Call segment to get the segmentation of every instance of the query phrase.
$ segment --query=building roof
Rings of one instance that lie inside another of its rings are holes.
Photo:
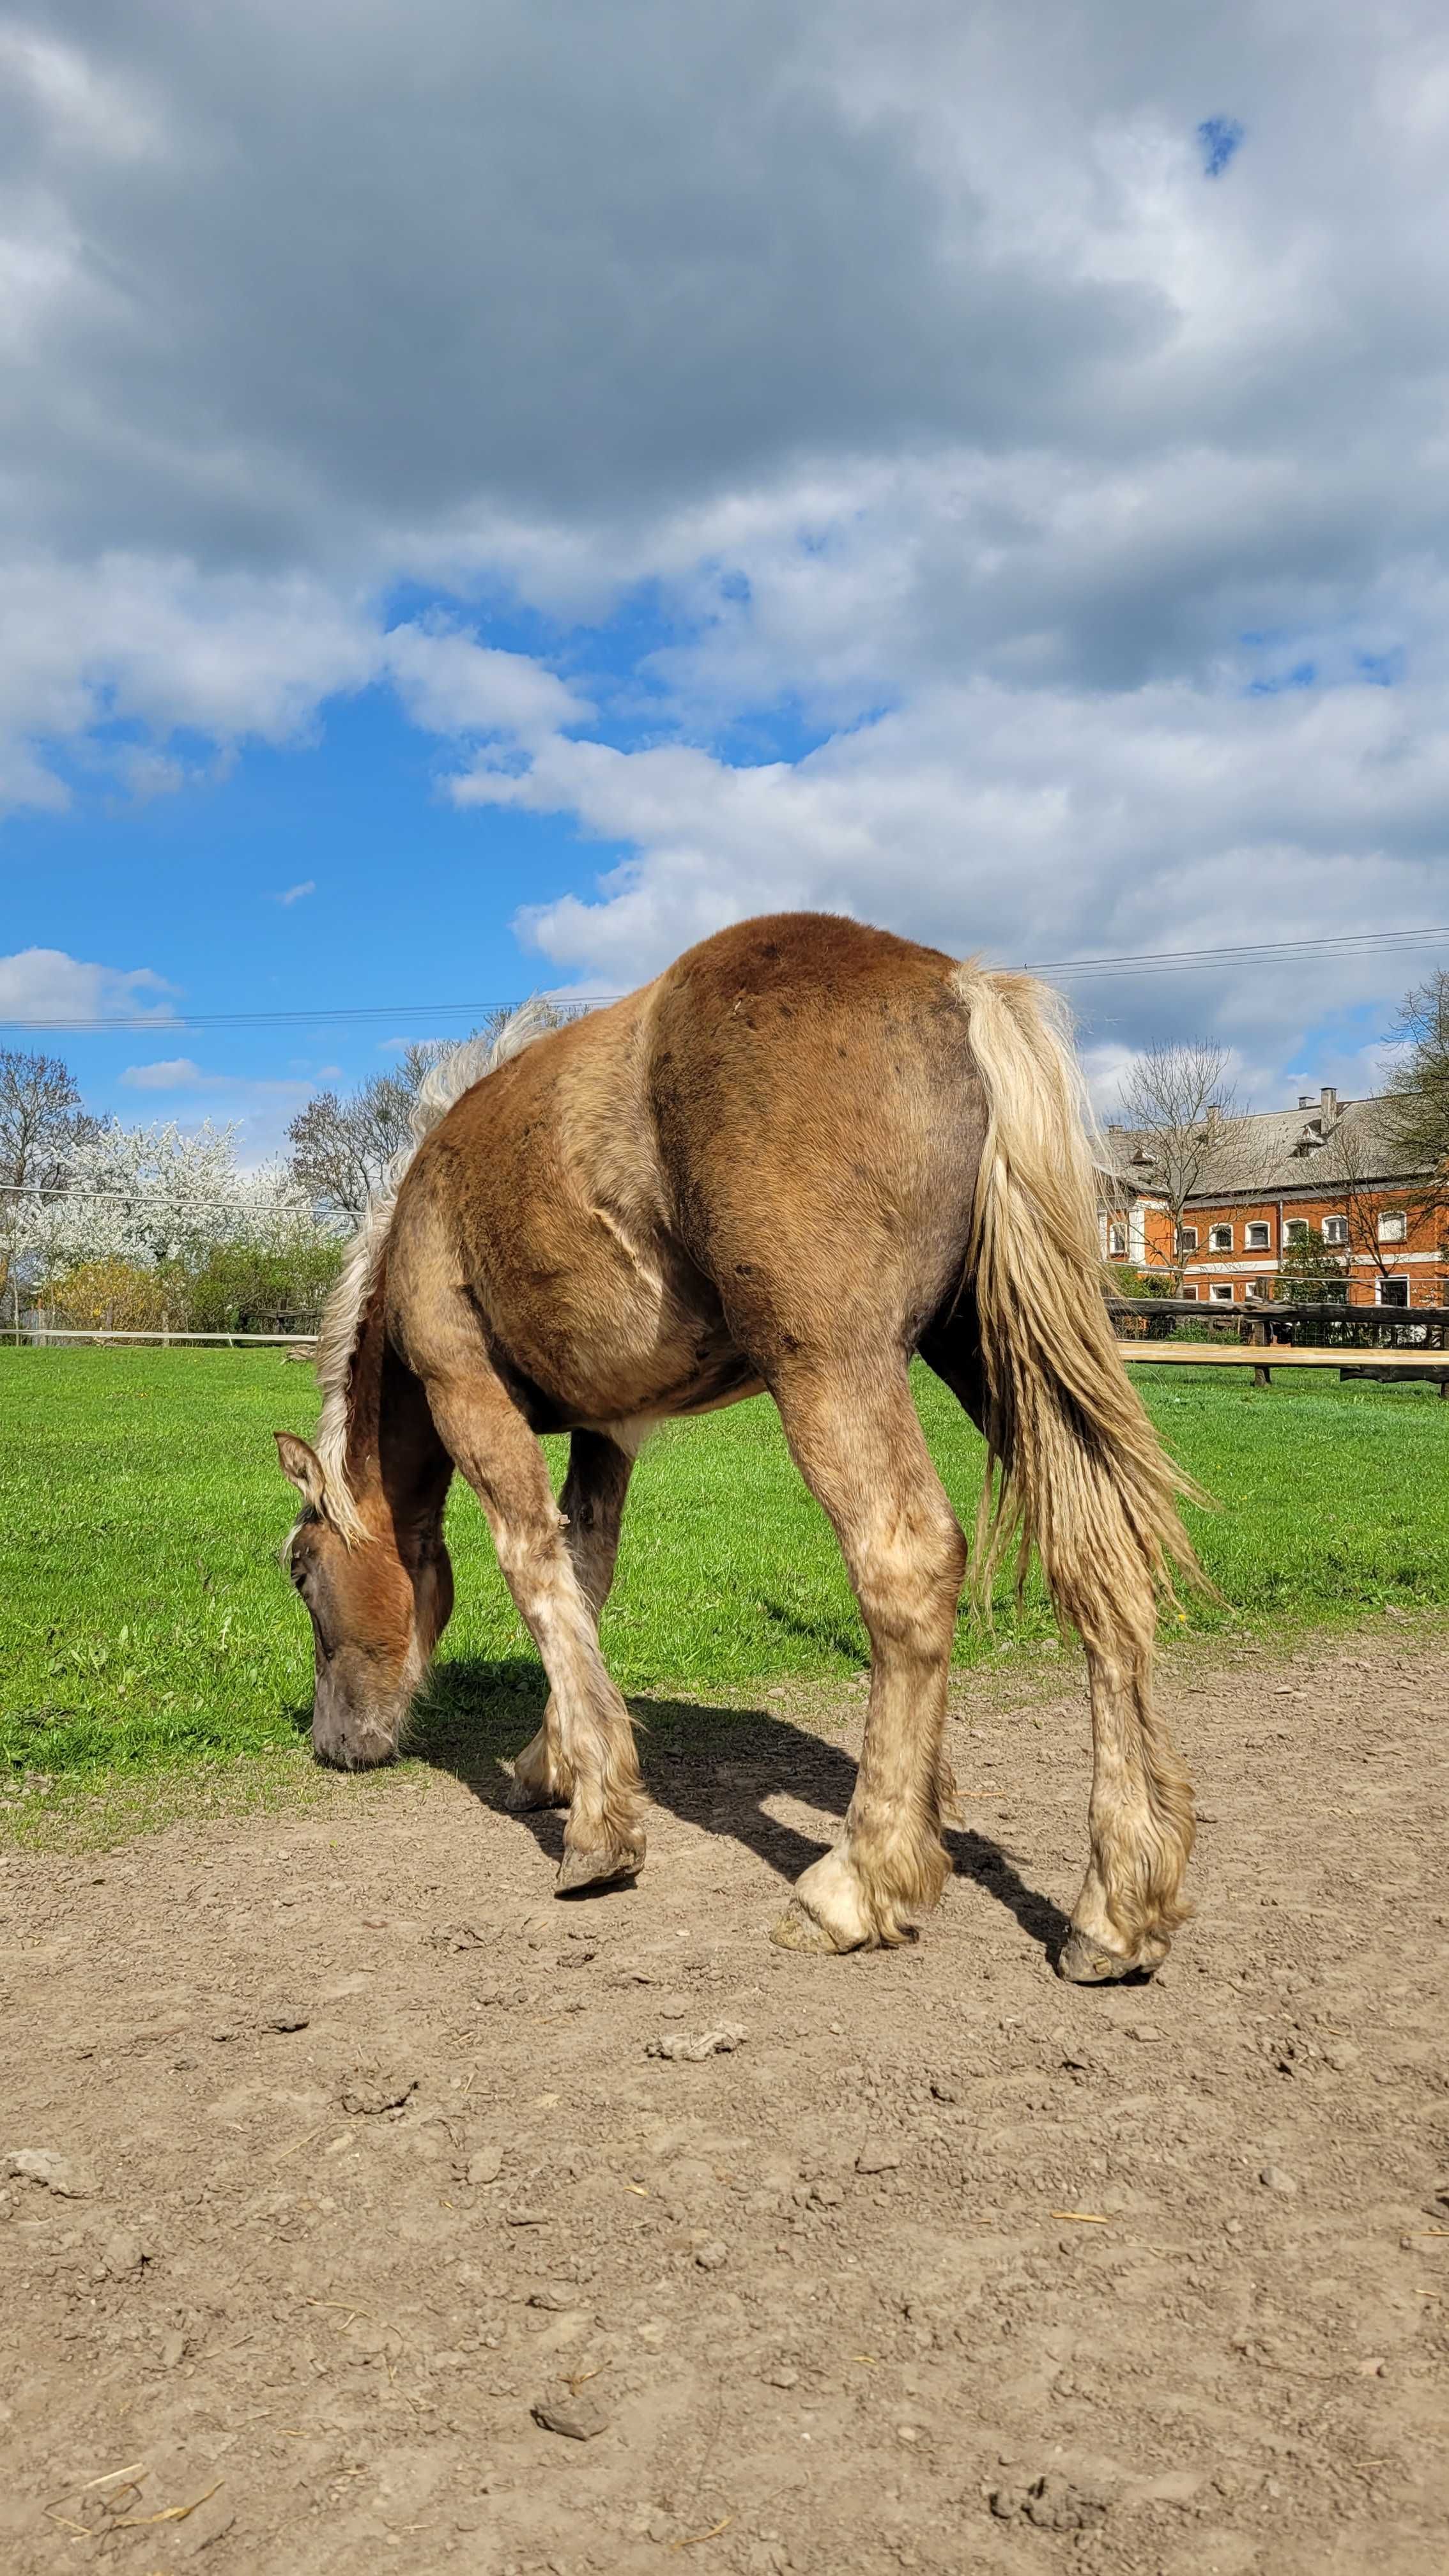
[[[1315,1190],[1329,1196],[1347,1184],[1404,1183],[1429,1176],[1425,1158],[1402,1145],[1398,1132],[1396,1099],[1383,1095],[1345,1102],[1327,1085],[1316,1100],[1301,1098],[1296,1108],[1249,1113],[1225,1123],[1220,1144],[1208,1144],[1190,1204],[1240,1196],[1264,1196]],[[1108,1175],[1133,1195],[1155,1195],[1164,1179],[1151,1134],[1110,1125],[1105,1132]]]

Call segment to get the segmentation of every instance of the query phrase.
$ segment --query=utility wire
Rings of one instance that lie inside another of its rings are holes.
[[[1423,927],[1166,951],[1028,961],[1026,971],[1063,976],[1138,975],[1301,958],[1370,955],[1449,939],[1449,924]],[[516,1005],[475,1001],[299,1010],[109,1017],[0,1017],[0,1028],[79,1033],[142,1033],[157,1037],[189,1030],[220,1030],[274,1026],[319,1027],[344,1024],[451,1019],[479,1021]],[[602,993],[585,997],[549,996],[561,1011],[577,1014],[623,998],[620,994]]]

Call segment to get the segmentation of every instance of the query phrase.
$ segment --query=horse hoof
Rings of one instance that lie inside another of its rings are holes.
[[[645,1851],[641,1844],[632,1846],[613,1845],[593,1850],[566,1846],[556,1880],[555,1895],[566,1897],[600,1886],[625,1883],[637,1877],[644,1865]]]
[[[777,1947],[802,1953],[820,1955],[840,1955],[868,1945],[865,1939],[833,1934],[826,1924],[797,1898],[792,1898],[790,1904],[772,1928],[770,1938]]]
[[[1151,1970],[1139,1957],[1125,1957],[1109,1950],[1099,1941],[1074,1928],[1063,1946],[1056,1963],[1058,1976],[1068,1981],[1085,1984],[1112,1982]]]

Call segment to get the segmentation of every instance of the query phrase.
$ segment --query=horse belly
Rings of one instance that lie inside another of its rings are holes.
[[[635,1254],[604,1221],[581,1228],[570,1258],[513,1262],[505,1279],[494,1275],[476,1301],[487,1332],[490,1358],[537,1429],[591,1428],[707,1410],[755,1389],[751,1366],[733,1343],[712,1290],[673,1262]]]

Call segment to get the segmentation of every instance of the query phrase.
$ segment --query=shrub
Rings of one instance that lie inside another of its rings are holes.
[[[79,1264],[49,1281],[42,1294],[46,1309],[61,1326],[82,1330],[148,1331],[163,1328],[166,1322],[179,1323],[174,1294],[168,1299],[168,1284],[160,1272],[112,1257]]]
[[[185,1283],[190,1328],[202,1332],[263,1333],[313,1329],[340,1267],[343,1247],[329,1240],[279,1250],[243,1243],[214,1246],[201,1266],[190,1272]]]

